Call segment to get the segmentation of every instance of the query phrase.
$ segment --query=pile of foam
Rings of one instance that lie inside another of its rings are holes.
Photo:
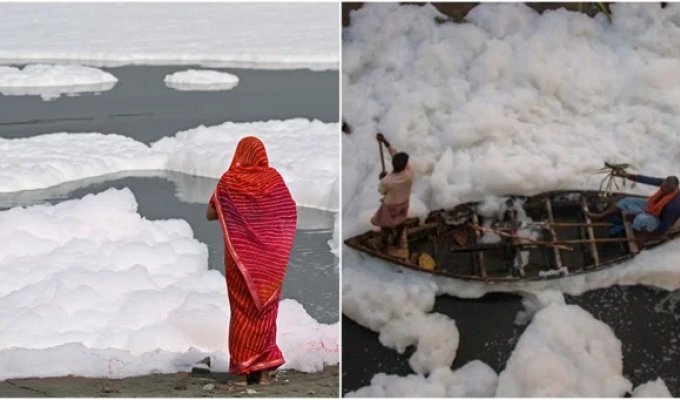
[[[140,170],[171,170],[194,175],[218,178],[228,169],[238,141],[244,136],[255,135],[262,139],[267,149],[271,165],[280,171],[298,205],[330,210],[338,210],[339,173],[338,124],[302,119],[246,123],[226,123],[217,126],[197,128],[177,133],[174,137],[163,138],[149,146],[128,137],[112,134],[91,133],[87,134],[65,133],[46,134],[28,138],[14,139],[0,139],[0,150],[4,158],[0,163],[0,192],[9,192],[50,187],[65,182],[118,172]]]
[[[0,138],[0,152],[3,158],[0,162],[0,192],[13,192],[23,190],[43,188],[69,181],[102,175],[119,171],[134,170],[163,169],[167,159],[167,155],[150,149],[147,145],[128,137],[113,134],[105,135],[97,133],[54,133],[26,138],[10,139]]]
[[[409,214],[422,217],[430,210],[509,193],[528,195],[555,189],[598,189],[600,176],[590,175],[606,161],[629,162],[645,174],[660,176],[679,173],[680,159],[676,153],[680,139],[674,132],[680,124],[680,70],[675,21],[680,15],[680,6],[670,4],[663,9],[657,4],[613,4],[612,24],[602,14],[595,18],[562,9],[539,14],[522,4],[480,4],[469,13],[465,24],[436,22],[441,15],[432,5],[421,5],[367,4],[351,14],[351,23],[343,32],[343,118],[353,130],[343,137],[343,239],[374,228],[368,222],[380,203],[377,189],[380,166],[375,134],[382,131],[397,149],[409,152],[416,175]],[[392,320],[403,320],[406,310],[431,311],[435,296],[445,293],[462,297],[479,297],[491,291],[530,292],[552,289],[576,295],[592,289],[618,284],[646,284],[670,290],[680,288],[680,272],[676,262],[680,244],[672,242],[605,271],[539,282],[489,285],[431,276],[407,270],[395,273],[394,267],[346,248],[343,252],[343,314],[378,332]],[[655,189],[638,184],[631,192],[649,194]],[[415,327],[421,316],[411,318]]]
[[[205,355],[211,355],[218,370],[226,370],[228,361],[227,336],[229,310],[224,279],[218,271],[208,269],[208,251],[205,245],[195,240],[190,225],[182,220],[146,220],[137,213],[137,204],[130,190],[111,190],[62,203],[11,209],[0,213],[0,239],[4,244],[0,251],[0,379],[33,376],[57,376],[68,375],[119,377],[157,372],[185,371]],[[338,324],[330,325],[318,324],[296,301],[288,299],[281,302],[278,320],[278,341],[287,361],[285,367],[310,372],[338,362]]]
[[[228,90],[237,86],[239,82],[239,78],[235,75],[224,72],[207,70],[202,70],[188,69],[190,70],[176,72],[172,74],[167,75],[164,79],[166,86],[181,91],[211,91]]]
[[[632,389],[632,384],[622,375],[623,363],[621,344],[610,327],[594,318],[586,311],[576,305],[550,304],[538,312],[520,338],[503,371],[499,374],[496,397],[620,397]]]
[[[337,139],[339,128],[338,123],[324,123],[317,120],[311,121],[304,119],[289,119],[291,120],[244,123],[236,123],[228,122],[218,126],[197,128],[177,133],[174,137],[162,138],[151,146],[152,150],[169,154],[166,169],[201,176],[220,177],[230,165],[232,156],[238,142],[243,137],[253,135],[259,137],[265,144],[271,165],[281,173],[298,205],[334,210],[338,209],[339,148]]]
[[[109,73],[92,67],[36,64],[37,65],[27,65],[23,69],[5,66],[0,66],[0,95],[39,95],[45,100],[53,100],[65,94],[73,94],[91,92],[100,92],[112,89],[117,82],[117,78]]]
[[[471,397],[490,397],[494,395],[498,377],[495,371],[486,364],[478,360],[474,360],[454,371],[447,368],[439,368],[435,370],[426,378],[421,375],[410,375],[402,377],[396,375],[378,374],[372,378],[371,384],[356,391],[347,393],[346,397]]]
[[[579,13],[562,10],[539,13],[519,4],[482,4],[470,11],[465,24],[434,22],[439,13],[430,5],[369,4],[352,13],[351,25],[344,30],[343,57],[343,118],[352,128],[352,135],[343,135],[343,148],[353,166],[343,179],[347,217],[365,227],[367,217],[363,213],[378,204],[374,185],[364,184],[376,180],[380,168],[374,135],[382,131],[395,146],[409,153],[418,172],[414,198],[431,209],[447,207],[493,194],[531,194],[554,189],[597,188],[600,180],[590,174],[606,160],[631,163],[648,175],[665,175],[680,169],[680,160],[675,153],[679,140],[674,133],[680,121],[677,107],[680,90],[680,70],[671,59],[680,55],[680,50],[668,46],[668,37],[674,37],[673,19],[680,14],[680,7],[672,5],[663,9],[657,4],[614,4],[611,25],[602,15],[595,19]],[[640,184],[636,191],[649,194]]]
[[[673,397],[662,378],[657,378],[656,380],[647,382],[636,387],[632,394],[633,397],[658,398],[671,398]]]
[[[0,62],[14,63],[64,61],[111,66],[135,64],[139,65],[200,64],[206,66],[232,66],[281,69],[288,68],[337,69],[339,57],[338,41],[339,4],[329,3],[272,3],[132,4],[16,4],[0,4]]]

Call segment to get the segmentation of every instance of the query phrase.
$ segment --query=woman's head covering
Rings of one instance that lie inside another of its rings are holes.
[[[242,139],[237,146],[230,168],[221,178],[211,200],[217,209],[224,236],[226,250],[241,272],[257,307],[261,308],[274,298],[281,288],[294,238],[297,214],[295,204],[286,185],[281,176],[274,168],[269,167],[267,154],[263,143],[258,138],[250,136]]]
[[[240,167],[247,168],[251,167],[258,168],[269,168],[269,163],[265,147],[261,140],[253,136],[249,136],[240,140],[235,151],[229,170]]]

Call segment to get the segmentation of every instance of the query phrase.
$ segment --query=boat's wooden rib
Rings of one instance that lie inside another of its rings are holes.
[[[585,197],[581,197],[581,206],[585,220],[588,225],[586,229],[590,241],[591,255],[593,259],[593,266],[597,268],[600,264],[600,260],[597,245],[595,242],[595,238],[592,224],[590,219],[588,215],[589,213],[588,205]]]
[[[558,242],[558,238],[554,228],[555,223],[552,208],[551,198],[546,198],[545,201],[547,217],[548,217],[549,227],[548,229],[551,235],[551,238],[554,243]],[[553,252],[557,270],[562,270],[563,266],[562,261],[560,255],[559,247],[553,243],[552,248]]]
[[[476,252],[475,256],[477,260],[477,264],[479,269],[478,274],[482,279],[486,279],[487,275],[484,256],[484,252]],[[475,211],[472,215],[472,221],[475,226],[479,226],[479,221],[478,216]],[[480,241],[480,234],[478,229],[474,229],[475,235],[475,245],[478,245]]]
[[[626,239],[629,245],[630,251],[631,253],[636,254],[639,252],[639,249],[636,242],[634,237],[633,230],[630,220],[624,216],[623,221],[626,237]]]

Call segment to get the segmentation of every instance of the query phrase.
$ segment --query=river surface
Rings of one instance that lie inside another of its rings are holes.
[[[671,292],[642,286],[614,286],[609,288],[590,291],[580,296],[564,296],[568,304],[576,304],[591,313],[594,317],[610,326],[618,339],[622,341],[624,375],[636,386],[661,376],[674,396],[680,395],[680,374],[678,368],[680,354],[680,291]],[[456,369],[473,360],[478,359],[488,364],[497,372],[502,371],[517,342],[527,326],[515,323],[516,314],[524,309],[519,296],[510,294],[489,294],[479,299],[462,299],[450,296],[441,296],[437,298],[433,311],[447,315],[455,320],[460,336],[459,346],[452,368]],[[414,374],[407,361],[413,351],[413,347],[401,354],[380,344],[377,334],[359,325],[347,317],[342,317],[343,343],[353,343],[343,347],[343,394],[369,384],[372,377],[379,372],[402,375]]]
[[[179,91],[165,86],[164,79],[166,75],[191,68],[204,69],[198,66],[126,66],[102,69],[118,77],[118,83],[110,90],[99,93],[86,93],[45,101],[39,95],[17,96],[0,96],[0,138],[20,138],[55,132],[92,132],[121,134],[145,143],[151,143],[165,136],[174,136],[177,132],[202,125],[209,126],[228,122],[249,122],[296,118],[317,119],[324,122],[339,122],[339,75],[337,71],[283,70],[257,70],[230,68],[209,68],[237,75],[240,82],[235,88],[223,91]],[[223,272],[223,243],[219,223],[205,221],[205,205],[216,184],[214,179],[164,171],[128,171],[65,183],[46,189],[0,194],[0,209],[46,202],[53,203],[103,191],[111,187],[131,189],[139,204],[139,213],[149,219],[182,218],[192,226],[196,238],[209,247],[209,268]],[[323,323],[336,323],[339,317],[338,262],[328,246],[336,213],[310,208],[299,208],[296,236],[282,295],[299,301],[311,316]]]
[[[167,74],[192,68],[203,69],[197,66],[128,66],[113,68],[101,68],[119,78],[113,89],[97,94],[84,94],[73,96],[63,96],[53,101],[43,101],[40,96],[0,96],[0,137],[25,137],[54,132],[84,132],[117,133],[149,144],[165,136],[173,136],[176,132],[204,125],[209,126],[228,122],[248,122],[295,118],[317,119],[324,122],[337,122],[339,118],[338,71],[317,72],[306,70],[256,70],[225,68],[210,68],[239,76],[239,83],[235,88],[224,91],[179,91],[165,86],[164,79]]]

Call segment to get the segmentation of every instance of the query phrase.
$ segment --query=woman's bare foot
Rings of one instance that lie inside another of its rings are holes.
[[[259,384],[262,385],[268,385],[277,382],[277,378],[275,374],[268,371],[256,371],[258,372],[253,372],[245,376],[245,379],[241,380],[236,380],[229,383],[235,386],[244,387],[246,386]]]
[[[264,385],[269,385],[277,382],[277,378],[275,373],[271,371],[264,371],[261,376],[259,384]]]
[[[241,387],[257,384],[261,383],[262,376],[262,372],[260,371],[256,371],[258,372],[252,372],[248,374],[244,377],[246,379],[239,379],[229,383],[233,385]]]

